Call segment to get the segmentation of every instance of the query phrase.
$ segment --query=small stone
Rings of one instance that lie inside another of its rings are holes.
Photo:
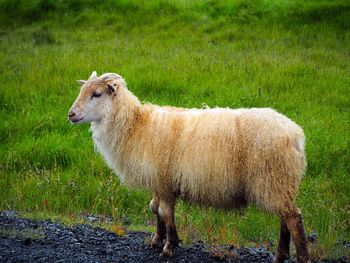
[[[315,243],[317,242],[317,238],[318,236],[316,232],[311,232],[310,235],[307,236],[307,241],[309,241],[311,243]]]
[[[4,210],[0,212],[1,217],[2,216],[8,217],[12,218],[10,217],[15,217],[17,216],[17,212],[13,210]]]
[[[88,216],[86,219],[91,222],[93,223],[94,222],[99,218],[95,218],[97,217],[90,215],[92,216]]]
[[[129,217],[125,216],[122,217],[122,222],[123,224],[128,226],[129,225],[131,224],[131,219]]]
[[[32,242],[32,240],[28,238],[25,239],[25,241],[24,239],[22,243],[25,245],[30,245]]]

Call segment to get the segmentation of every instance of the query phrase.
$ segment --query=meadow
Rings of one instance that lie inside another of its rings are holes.
[[[85,79],[95,70],[99,73],[116,72],[125,78],[131,91],[143,101],[156,104],[200,108],[206,105],[210,107],[271,107],[291,118],[304,129],[307,141],[306,148],[308,168],[301,185],[297,203],[302,210],[307,234],[317,232],[317,242],[310,247],[313,258],[349,256],[350,250],[342,244],[350,239],[350,3],[346,0],[324,1],[241,0],[225,1],[182,1],[151,0],[146,2],[119,0],[95,1],[89,0],[67,1],[34,0],[0,1],[0,209],[16,209],[26,216],[37,218],[48,217],[71,223],[80,222],[82,213],[109,215],[113,217],[115,224],[130,229],[154,231],[154,220],[148,206],[152,194],[142,189],[129,189],[120,184],[118,177],[114,176],[94,149],[88,125],[72,126],[67,120],[67,112],[79,92],[78,79]],[[176,218],[180,237],[185,244],[199,239],[211,244],[256,245],[273,241],[272,249],[276,249],[280,223],[276,217],[262,212],[255,207],[229,212],[187,204],[180,201],[176,209]]]

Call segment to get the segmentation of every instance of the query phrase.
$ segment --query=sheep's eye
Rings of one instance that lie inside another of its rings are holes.
[[[95,97],[99,97],[103,94],[100,92],[94,92],[91,97],[91,98]]]

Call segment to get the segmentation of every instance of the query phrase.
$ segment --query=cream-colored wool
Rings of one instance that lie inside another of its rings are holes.
[[[169,107],[162,107],[150,104],[142,104],[127,88],[125,82],[119,75],[108,73],[98,77],[94,76],[85,83],[73,107],[81,111],[81,116],[89,115],[91,119],[97,119],[91,123],[92,136],[96,147],[108,164],[127,185],[147,188],[158,195],[160,199],[166,200],[174,194],[189,201],[227,209],[252,203],[268,211],[283,216],[293,209],[299,184],[306,166],[304,150],[304,135],[302,129],[288,118],[269,108],[236,109],[236,110],[220,108],[206,109],[188,109]],[[96,90],[105,92],[105,82],[115,84],[116,90],[112,95],[104,94],[99,98],[91,98],[91,94]]]

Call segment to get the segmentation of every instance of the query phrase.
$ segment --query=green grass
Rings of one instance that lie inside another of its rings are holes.
[[[99,73],[116,72],[125,77],[131,90],[142,100],[158,104],[188,107],[216,106],[236,108],[241,107],[272,107],[291,118],[304,128],[307,140],[308,169],[300,189],[298,204],[303,213],[307,233],[318,232],[318,241],[313,256],[337,257],[350,254],[339,242],[350,239],[350,74],[350,4],[346,1],[179,1],[165,1],[155,0],[142,4],[137,1],[10,1],[1,0],[0,5],[0,156],[0,209],[15,209],[32,216],[69,217],[73,214],[78,215],[82,212],[111,215],[119,222],[126,216],[132,220],[131,229],[153,229],[150,221],[154,218],[147,207],[152,194],[142,189],[128,189],[114,176],[94,150],[88,126],[71,126],[65,117],[79,90],[76,79],[86,79],[94,69]],[[251,207],[245,211],[226,212],[179,202],[176,211],[180,238],[187,242],[200,239],[210,243],[228,243],[236,245],[252,245],[270,240],[277,244],[279,224],[277,218]]]
[[[22,240],[38,240],[43,239],[45,238],[45,234],[40,230],[36,229],[21,229],[21,230],[14,228],[3,228],[5,229],[0,229],[0,235],[3,236],[7,236],[12,238],[16,238]]]

